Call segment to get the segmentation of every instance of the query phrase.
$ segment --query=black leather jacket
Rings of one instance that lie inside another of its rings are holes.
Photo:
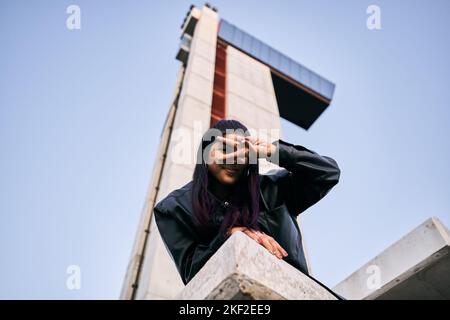
[[[277,147],[279,154],[279,161],[278,165],[287,170],[279,170],[276,174],[260,176],[261,213],[258,222],[260,229],[270,235],[289,253],[284,260],[304,273],[308,274],[307,264],[303,250],[301,233],[295,217],[324,197],[332,187],[338,183],[340,175],[340,170],[335,160],[329,157],[320,155],[299,145],[294,145],[281,140],[273,142]],[[226,240],[226,236],[222,236],[219,232],[211,239],[206,239],[197,232],[192,220],[193,213],[192,209],[191,190],[193,182],[191,181],[182,187],[172,192],[166,197],[157,203],[154,209],[156,222],[164,243],[176,265],[184,284],[190,281],[216,251]],[[220,202],[213,218],[215,224],[219,226],[227,203],[215,200]]]

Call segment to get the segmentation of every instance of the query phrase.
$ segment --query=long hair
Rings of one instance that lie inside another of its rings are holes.
[[[213,126],[206,131],[199,146],[197,154],[197,160],[193,176],[192,201],[194,216],[194,222],[202,233],[206,236],[210,236],[216,231],[212,224],[212,216],[217,208],[217,203],[208,190],[208,184],[211,178],[203,155],[206,148],[212,143],[218,135],[225,136],[227,130],[236,130],[243,133],[246,136],[250,135],[249,131],[243,124],[236,120],[220,120]],[[230,227],[241,226],[259,230],[257,223],[259,213],[259,173],[257,161],[255,164],[249,162],[246,166],[246,168],[234,185],[229,204],[222,221],[219,230],[224,236]]]

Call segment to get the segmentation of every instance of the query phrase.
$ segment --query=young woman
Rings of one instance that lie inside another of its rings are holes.
[[[184,283],[188,283],[231,234],[241,231],[261,245],[276,257],[282,259],[304,273],[309,274],[303,249],[301,233],[296,220],[297,216],[325,196],[339,181],[340,171],[336,161],[328,157],[320,155],[299,145],[290,144],[280,139],[270,143],[252,137],[244,125],[234,120],[220,120],[203,135],[197,154],[197,161],[192,180],[181,188],[172,192],[158,203],[154,209],[155,217],[159,231]],[[258,162],[254,160],[262,156],[273,162],[286,170],[279,170],[274,174],[258,175]]]

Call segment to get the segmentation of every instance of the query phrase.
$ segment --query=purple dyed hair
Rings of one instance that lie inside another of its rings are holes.
[[[204,133],[198,149],[196,166],[193,175],[192,202],[194,214],[194,222],[202,233],[207,236],[211,236],[215,231],[211,222],[212,216],[217,208],[217,203],[208,191],[208,183],[211,178],[205,160],[203,156],[206,148],[214,142],[216,136],[220,135],[224,137],[228,130],[235,130],[242,133],[246,136],[250,135],[248,129],[240,122],[236,120],[226,120],[222,119]],[[259,175],[258,164],[248,163],[246,168],[234,186],[233,194],[231,196],[229,209],[224,214],[224,218],[220,226],[219,233],[220,231],[224,236],[230,227],[242,226],[258,230],[257,222],[259,214]]]

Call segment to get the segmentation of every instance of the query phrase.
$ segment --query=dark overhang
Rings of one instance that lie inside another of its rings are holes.
[[[242,30],[231,24],[225,20],[221,19],[218,37],[223,41],[265,64],[271,69],[273,81],[279,109],[280,116],[300,126],[305,129],[309,128],[320,115],[329,105],[333,97],[335,85],[331,82],[280,52],[276,50]]]

